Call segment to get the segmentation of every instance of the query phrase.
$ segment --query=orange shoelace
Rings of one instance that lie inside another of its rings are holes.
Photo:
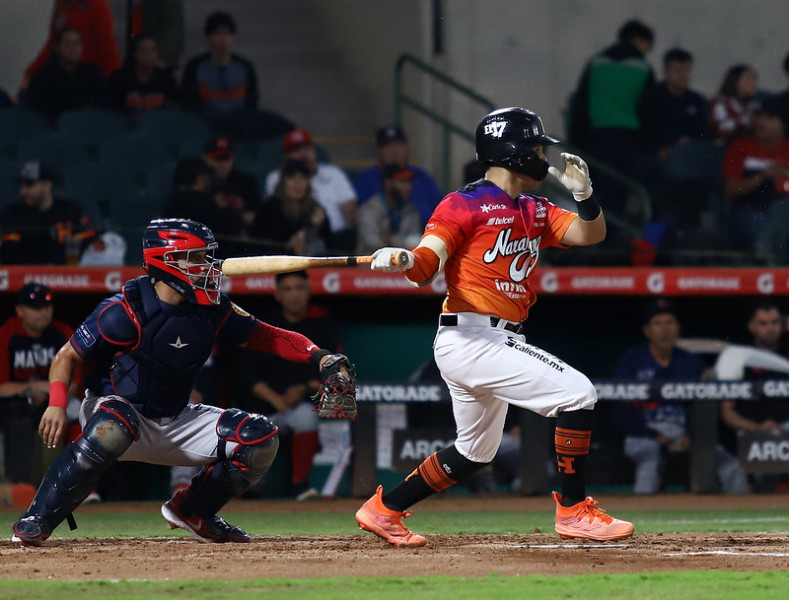
[[[605,510],[599,508],[599,502],[595,500],[589,495],[583,502],[578,514],[579,519],[585,515],[589,515],[589,521],[592,522],[596,519],[598,519],[607,525],[613,521],[613,517],[607,515]]]

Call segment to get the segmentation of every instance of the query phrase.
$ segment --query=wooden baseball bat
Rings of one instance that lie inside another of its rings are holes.
[[[267,256],[234,257],[223,260],[222,269],[225,276],[239,276],[283,273],[318,267],[340,267],[370,264],[373,260],[372,256],[318,257],[306,256],[271,255]],[[399,266],[405,266],[408,261],[408,254],[404,251],[392,256],[392,263]]]

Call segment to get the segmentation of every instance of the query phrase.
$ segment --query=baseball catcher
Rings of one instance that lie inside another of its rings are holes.
[[[329,355],[321,364],[320,371],[322,381],[318,391],[312,399],[316,404],[318,413],[321,418],[347,419],[353,421],[357,419],[358,413],[356,399],[356,374],[355,369],[346,356],[342,354]]]

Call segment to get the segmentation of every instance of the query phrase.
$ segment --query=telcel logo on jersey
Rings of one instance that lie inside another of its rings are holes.
[[[531,239],[523,237],[511,241],[512,227],[499,231],[494,247],[486,251],[483,255],[483,259],[486,264],[492,264],[498,256],[506,257],[514,256],[509,268],[510,279],[515,282],[520,282],[526,279],[538,261],[541,236]]]
[[[514,217],[490,217],[487,223],[488,226],[499,225],[510,225],[514,223]]]

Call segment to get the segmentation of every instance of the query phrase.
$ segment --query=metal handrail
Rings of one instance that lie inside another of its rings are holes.
[[[449,190],[451,186],[450,163],[451,134],[457,135],[473,144],[475,140],[474,133],[460,125],[453,122],[422,103],[417,99],[408,95],[403,88],[403,71],[407,65],[411,65],[452,89],[460,93],[472,101],[484,107],[487,114],[496,108],[492,101],[412,55],[404,54],[397,59],[395,70],[395,121],[396,125],[402,125],[403,108],[408,107],[438,123],[442,127],[443,145],[443,162],[442,185],[444,190]]]
[[[442,127],[443,143],[443,161],[442,184],[444,190],[449,190],[451,185],[450,158],[451,134],[455,134],[474,145],[475,136],[473,131],[451,121],[444,115],[440,114],[406,93],[403,88],[403,71],[407,65],[411,65],[485,108],[486,114],[495,109],[495,104],[488,98],[478,93],[412,55],[404,54],[398,58],[395,68],[395,124],[402,125],[403,109],[407,107],[429,118]],[[561,147],[574,154],[581,154],[590,167],[615,180],[626,188],[640,201],[642,208],[643,227],[652,217],[652,206],[651,199],[645,187],[638,182],[620,173],[605,163],[567,143],[561,142]],[[627,223],[623,216],[613,215],[609,212],[606,216],[614,226],[622,229],[633,237],[640,237],[641,231],[637,226]]]

